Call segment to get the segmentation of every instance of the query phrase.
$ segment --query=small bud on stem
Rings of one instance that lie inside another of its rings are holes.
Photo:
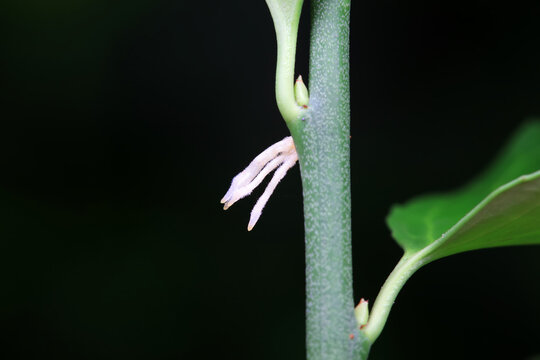
[[[305,84],[304,83],[301,75],[299,75],[295,83],[294,89],[295,93],[295,96],[297,104],[305,108],[307,108],[309,101],[309,95],[308,90]]]
[[[362,298],[359,303],[355,308],[354,311],[357,322],[360,327],[362,327],[367,324],[369,316],[369,306],[368,301]]]

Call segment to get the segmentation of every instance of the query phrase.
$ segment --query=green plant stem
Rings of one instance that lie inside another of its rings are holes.
[[[399,292],[409,278],[421,267],[427,262],[424,258],[426,254],[426,250],[409,254],[405,253],[385,282],[380,291],[375,301],[367,324],[363,331],[371,343],[375,341],[383,330],[391,309]]]
[[[299,157],[303,187],[306,242],[306,286],[307,356],[308,360],[337,359],[366,359],[370,344],[356,324],[352,289],[350,171],[349,52],[349,22],[350,0],[312,0],[312,18],[310,56],[310,94],[309,107],[303,120],[288,124],[294,139]]]
[[[277,47],[276,82],[275,90],[276,94],[276,101],[280,112],[287,124],[291,124],[298,120],[303,109],[296,102],[294,94],[294,73],[297,33],[303,1],[304,0],[291,0],[287,1],[271,0],[265,0],[272,15],[276,33]]]

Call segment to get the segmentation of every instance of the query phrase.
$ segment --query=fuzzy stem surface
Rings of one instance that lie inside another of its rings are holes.
[[[355,320],[352,283],[351,228],[350,155],[350,101],[349,78],[349,30],[350,0],[311,0],[310,72],[309,82],[310,91],[309,106],[303,120],[288,124],[292,134],[299,157],[303,186],[306,254],[306,292],[307,356],[308,360],[353,359],[367,359],[370,343],[359,329]]]

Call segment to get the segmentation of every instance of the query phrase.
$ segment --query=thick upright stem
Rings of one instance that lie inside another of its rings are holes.
[[[355,320],[352,285],[351,238],[350,170],[349,52],[349,22],[350,0],[312,0],[312,19],[310,61],[310,92],[309,109],[303,121],[289,125],[299,156],[303,186],[306,241],[307,332],[307,351],[309,360],[336,359],[366,359],[370,344],[359,330]]]

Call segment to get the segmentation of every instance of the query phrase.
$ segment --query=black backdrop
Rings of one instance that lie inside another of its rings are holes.
[[[271,20],[263,0],[206,2],[157,0],[108,1],[72,0],[9,0],[0,5],[0,119],[0,351],[5,359],[69,358],[74,359],[300,359],[304,357],[304,321],[303,232],[300,178],[296,167],[279,186],[253,233],[245,231],[254,197],[246,198],[224,213],[219,203],[232,177],[262,150],[288,134],[274,103],[275,42]],[[353,1],[351,47],[353,234],[355,297],[373,298],[400,255],[383,221],[390,206],[424,192],[453,189],[477,174],[525,117],[540,114],[540,5],[537,1],[502,3],[481,0],[451,2],[447,1]],[[473,252],[432,263],[414,276],[401,293],[385,330],[374,347],[370,359],[524,359],[540,352],[540,248],[526,247]],[[297,70],[307,78],[309,16],[302,16]]]

